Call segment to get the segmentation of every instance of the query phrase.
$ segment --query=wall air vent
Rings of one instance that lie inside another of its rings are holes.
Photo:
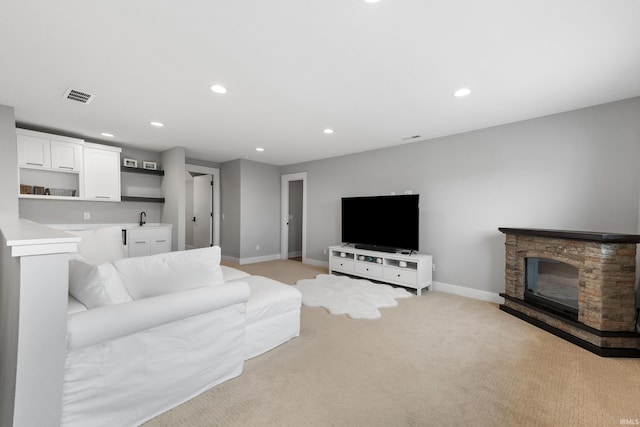
[[[84,104],[88,104],[94,99],[94,95],[81,91],[69,88],[64,92],[63,98],[79,102]]]
[[[402,138],[403,141],[412,141],[421,138],[421,135],[415,135],[411,136]]]

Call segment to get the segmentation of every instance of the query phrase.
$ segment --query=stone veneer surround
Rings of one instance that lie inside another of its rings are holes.
[[[615,234],[553,230],[499,228],[506,236],[505,294],[501,294],[505,299],[505,304],[500,307],[503,311],[511,313],[603,356],[640,356],[640,336],[634,332],[636,320],[635,289],[636,242],[640,242],[640,236]],[[532,257],[552,259],[577,267],[579,273],[578,322],[525,302],[525,260]]]

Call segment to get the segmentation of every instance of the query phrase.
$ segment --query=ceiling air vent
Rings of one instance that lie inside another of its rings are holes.
[[[79,102],[85,104],[89,104],[93,100],[94,96],[85,92],[69,88],[64,92],[63,98]]]

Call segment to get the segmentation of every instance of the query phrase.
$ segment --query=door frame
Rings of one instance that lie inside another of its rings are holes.
[[[289,200],[289,183],[292,181],[302,181],[303,192],[302,197],[302,258],[304,263],[306,256],[306,241],[307,219],[307,172],[301,172],[299,173],[295,173],[282,175],[281,198],[281,253],[280,255],[281,259],[288,259],[288,230]]]
[[[187,172],[192,172],[209,175],[213,175],[213,246],[220,246],[220,171],[218,168],[214,168],[190,164],[186,164],[185,168]]]

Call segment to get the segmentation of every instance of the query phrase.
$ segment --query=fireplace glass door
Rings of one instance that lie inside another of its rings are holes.
[[[549,259],[541,258],[526,258],[526,285],[525,300],[553,311],[558,312],[571,317],[577,319],[578,315],[578,300],[579,286],[578,269],[568,264]]]

